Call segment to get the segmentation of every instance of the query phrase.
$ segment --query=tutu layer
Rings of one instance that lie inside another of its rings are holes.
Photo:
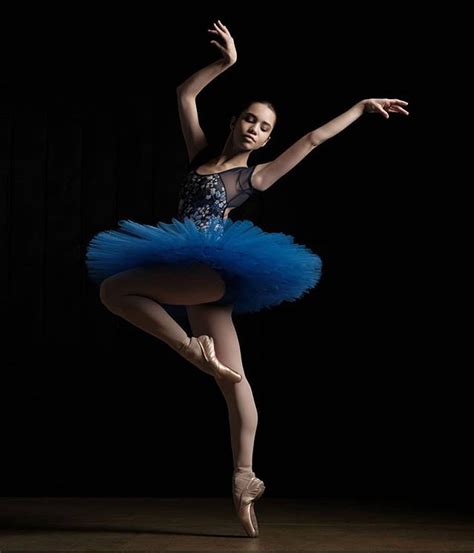
[[[118,229],[100,232],[90,241],[87,252],[86,261],[90,278],[97,283],[114,274],[141,266],[151,266],[162,263],[173,264],[188,264],[192,262],[204,262],[218,270],[226,284],[226,294],[218,303],[234,303],[234,313],[256,312],[279,304],[285,301],[294,301],[314,287],[320,279],[322,265],[320,257],[304,245],[296,244],[292,236],[281,233],[267,233],[248,220],[232,221],[229,217],[221,227],[210,227],[203,231],[188,217],[181,221],[173,217],[171,223],[160,222],[156,225],[141,224],[130,220],[121,220],[118,224]]]

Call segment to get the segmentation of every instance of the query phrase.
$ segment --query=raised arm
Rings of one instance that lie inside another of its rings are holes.
[[[186,145],[189,160],[191,161],[199,151],[200,151],[207,145],[207,141],[203,131],[200,125],[196,101],[196,97],[206,85],[236,62],[237,56],[233,38],[225,25],[219,21],[213,24],[214,28],[207,30],[221,40],[222,44],[217,40],[211,40],[211,43],[219,49],[222,55],[222,58],[199,70],[177,87],[178,108],[181,126]]]
[[[401,106],[408,106],[408,102],[397,99],[367,99],[359,102],[343,113],[322,126],[304,135],[274,160],[270,162],[256,166],[252,179],[253,186],[262,192],[267,189],[296,165],[317,147],[343,130],[359,118],[364,112],[373,113],[379,113],[388,119],[390,113],[409,115],[407,111]]]

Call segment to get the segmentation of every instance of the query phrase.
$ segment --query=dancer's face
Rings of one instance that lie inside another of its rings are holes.
[[[258,149],[267,144],[276,121],[276,114],[266,105],[258,102],[254,102],[247,107],[239,116],[236,120],[234,119],[231,124],[234,142],[240,149],[253,150]]]

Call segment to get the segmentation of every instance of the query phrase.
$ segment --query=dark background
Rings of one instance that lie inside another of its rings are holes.
[[[451,322],[443,312],[453,290],[443,284],[451,262],[446,220],[433,209],[433,178],[440,169],[436,156],[428,161],[421,151],[437,131],[422,90],[431,81],[437,46],[426,25],[409,14],[368,8],[328,13],[255,8],[215,10],[201,6],[195,13],[177,7],[166,16],[132,12],[54,14],[57,25],[43,16],[2,37],[10,45],[0,81],[0,225],[2,333],[2,463],[0,495],[169,496],[228,495],[232,465],[226,406],[215,383],[159,342],[109,313],[99,302],[97,287],[86,278],[84,251],[93,234],[112,227],[123,217],[150,224],[169,220],[176,212],[179,182],[187,167],[176,107],[175,87],[194,71],[217,58],[206,29],[219,17],[234,34],[239,62],[207,87],[198,98],[202,125],[212,140],[224,139],[232,113],[246,98],[270,99],[278,110],[279,120],[269,147],[250,158],[250,164],[269,161],[303,134],[328,121],[364,97],[395,97],[410,101],[409,118],[367,115],[319,148],[269,190],[232,212],[232,219],[248,218],[268,232],[287,232],[322,256],[325,270],[320,284],[300,301],[255,314],[235,316],[246,371],[260,412],[253,466],[273,497],[400,497],[429,504],[467,506],[473,491],[469,442],[471,436],[469,392],[463,379],[467,363],[457,358]]]

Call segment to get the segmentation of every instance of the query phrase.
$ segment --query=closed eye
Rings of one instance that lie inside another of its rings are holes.
[[[250,114],[248,114],[245,119],[247,121],[253,123],[255,123],[257,119],[256,117]],[[267,126],[265,123],[265,121],[261,127],[262,131],[267,132],[268,132],[272,129],[270,128],[272,127]]]

